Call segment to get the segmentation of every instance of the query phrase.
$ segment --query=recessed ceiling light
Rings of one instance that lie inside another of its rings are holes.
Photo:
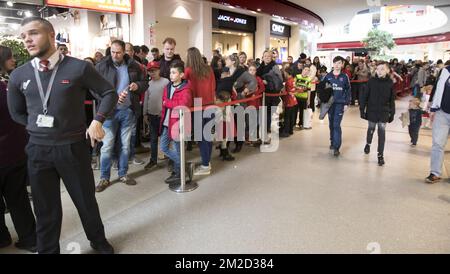
[[[256,10],[259,12],[261,12],[261,9],[259,8]]]

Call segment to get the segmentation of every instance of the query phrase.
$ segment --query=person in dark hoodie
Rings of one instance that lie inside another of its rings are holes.
[[[333,71],[326,75],[323,81],[328,82],[331,86],[333,90],[333,102],[328,112],[330,132],[330,142],[331,140],[330,150],[332,150],[335,157],[338,157],[340,154],[340,149],[342,142],[342,133],[341,124],[343,117],[344,113],[347,109],[351,101],[351,91],[350,82],[348,76],[342,71],[345,60],[342,56],[338,56],[333,59]]]
[[[366,154],[370,154],[370,147],[376,127],[378,127],[378,162],[379,166],[383,166],[385,163],[384,157],[385,137],[385,133],[386,123],[390,123],[393,121],[395,113],[395,94],[393,90],[393,83],[388,74],[389,70],[389,65],[385,62],[381,62],[377,65],[376,76],[370,79],[368,83],[368,89],[360,94],[360,110],[361,118],[368,120],[369,124],[367,135],[367,142],[364,151]]]
[[[165,53],[161,56],[160,63],[160,76],[168,79],[170,78],[170,69],[171,65],[174,61],[179,60],[181,61],[181,57],[179,55],[175,54],[176,40],[172,38],[169,37],[164,40],[162,44],[163,44],[163,53]]]

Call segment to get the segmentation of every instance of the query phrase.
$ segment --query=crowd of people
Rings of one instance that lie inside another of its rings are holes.
[[[319,108],[321,120],[328,114],[330,134],[330,152],[339,158],[342,144],[342,119],[350,105],[358,105],[362,119],[368,120],[367,141],[363,152],[369,154],[374,132],[378,131],[378,165],[385,165],[384,152],[386,125],[394,120],[396,92],[394,85],[409,78],[411,91],[416,98],[411,100],[407,120],[412,145],[416,146],[424,110],[430,109],[430,119],[434,119],[431,173],[426,180],[430,183],[438,182],[441,176],[444,150],[450,126],[450,63],[437,62],[436,66],[420,62],[376,61],[369,57],[351,60],[339,56],[334,58],[330,70],[321,63],[319,57],[311,59],[302,53],[296,61],[291,55],[286,63],[277,64],[277,51],[265,50],[261,59],[252,60],[243,52],[223,56],[216,50],[210,63],[196,47],[188,48],[185,59],[176,53],[176,39],[170,38],[164,39],[162,51],[115,40],[105,52],[80,60],[69,56],[67,46],[62,44],[55,45],[55,33],[52,25],[46,19],[30,17],[22,21],[21,36],[33,60],[16,69],[12,51],[4,46],[0,48],[0,65],[2,76],[0,83],[0,216],[0,248],[11,244],[11,237],[5,225],[4,213],[7,206],[19,237],[16,247],[33,252],[46,253],[59,253],[62,212],[59,186],[62,179],[79,213],[84,229],[93,249],[101,253],[115,253],[106,238],[95,195],[111,186],[111,169],[116,166],[120,182],[132,186],[138,183],[128,174],[129,164],[145,165],[145,161],[135,156],[141,152],[150,152],[150,158],[144,169],[150,172],[159,165],[158,150],[165,155],[170,176],[164,181],[169,184],[181,183],[180,133],[179,108],[187,109],[184,122],[189,152],[197,144],[202,161],[192,174],[186,173],[188,183],[195,176],[211,175],[211,160],[215,141],[222,161],[235,161],[233,154],[240,153],[244,145],[256,147],[271,143],[268,132],[287,139],[297,130],[312,130],[312,114]],[[242,126],[235,110],[238,106],[255,111],[256,120],[247,115]],[[100,181],[95,184],[91,161],[99,154]],[[31,186],[34,208],[34,216],[28,199],[27,184]],[[142,140],[150,141],[150,149],[143,148]],[[197,100],[201,100],[200,109],[195,109]],[[209,115],[204,115],[209,107],[214,108]],[[201,120],[190,119],[200,113]],[[275,119],[281,106],[280,119]],[[93,106],[85,103],[94,100]],[[216,126],[210,127],[212,120]]]

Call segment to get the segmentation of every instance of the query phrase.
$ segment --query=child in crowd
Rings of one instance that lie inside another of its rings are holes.
[[[298,105],[299,119],[299,123],[298,125],[301,130],[304,126],[303,123],[304,110],[310,107],[311,101],[310,103],[311,93],[311,85],[312,79],[309,77],[310,73],[310,67],[305,65],[301,74],[297,75],[295,79],[295,85],[297,89],[295,96],[297,99]]]
[[[422,124],[422,115],[424,112],[420,107],[420,101],[418,98],[414,98],[409,101],[409,127],[408,125],[409,132],[411,139],[411,146],[414,147],[417,145],[419,134],[420,128]]]
[[[280,137],[283,138],[288,137],[293,134],[293,130],[296,122],[297,114],[297,105],[298,103],[296,99],[295,94],[297,90],[295,86],[295,80],[293,76],[293,70],[290,68],[286,68],[284,72],[287,79],[285,85],[285,89],[288,94],[283,97],[284,111],[284,126],[280,133]]]
[[[256,75],[257,71],[257,67],[255,64],[251,64],[248,68],[248,73],[254,77],[255,77],[257,82],[257,86],[256,90],[252,91],[248,89],[248,88],[244,90],[243,95],[247,98],[255,97],[261,95],[265,90],[265,86],[263,82],[262,78]],[[258,146],[261,142],[253,139],[258,139],[258,134],[257,134],[259,126],[250,125],[250,121],[246,121],[246,130],[248,130],[248,136],[249,144]],[[247,102],[247,106],[253,106],[257,112],[260,107],[263,99],[259,98],[254,100]],[[259,119],[257,114],[257,120],[253,122],[255,122],[258,124]],[[256,132],[250,129],[255,129],[256,127]]]
[[[192,106],[192,93],[190,83],[183,79],[184,75],[184,64],[180,61],[175,61],[170,68],[170,83],[165,87],[163,97],[160,125],[161,138],[160,143],[161,150],[168,158],[174,162],[174,169],[171,176],[164,181],[170,185],[180,183],[181,179],[180,158],[179,122],[178,109]],[[189,129],[190,125],[186,120],[185,125],[185,129]],[[190,113],[186,113],[186,117]]]
[[[145,94],[144,101],[143,109],[144,119],[145,123],[149,125],[150,131],[151,156],[150,161],[145,167],[145,171],[157,166],[158,152],[158,134],[160,125],[162,106],[162,100],[165,87],[169,84],[169,80],[160,76],[160,67],[159,63],[154,61],[149,63],[147,67],[151,80],[149,83],[149,87]]]

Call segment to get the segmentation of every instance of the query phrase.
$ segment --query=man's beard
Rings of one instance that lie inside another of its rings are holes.
[[[36,54],[33,56],[31,57],[35,57],[40,58],[46,55],[50,49],[51,47],[50,42],[49,44],[48,40],[46,44],[42,46],[41,50]]]

